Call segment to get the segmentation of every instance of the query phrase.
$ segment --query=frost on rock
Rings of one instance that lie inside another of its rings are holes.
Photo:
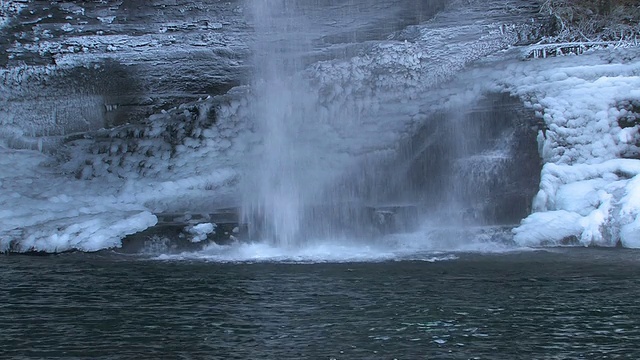
[[[27,1],[23,0],[3,0],[0,4],[0,29],[7,25],[11,19],[11,17],[17,14],[23,9],[27,7]]]
[[[25,252],[30,251],[58,252],[70,250],[93,251],[120,246],[122,238],[154,226],[157,222],[156,213],[168,212],[207,211],[213,208],[229,206],[224,202],[233,196],[237,175],[238,158],[243,152],[241,145],[233,146],[239,133],[243,131],[237,120],[244,97],[232,92],[225,96],[200,100],[153,116],[143,123],[123,126],[109,130],[105,129],[65,138],[63,147],[58,146],[52,155],[38,151],[11,149],[0,141],[0,209],[0,252],[7,251]]]
[[[153,212],[209,211],[217,207],[225,207],[229,204],[215,204],[216,200],[220,201],[235,191],[234,186],[237,181],[237,167],[244,149],[237,139],[244,130],[239,118],[243,116],[241,105],[246,103],[243,90],[239,89],[230,94],[189,103],[162,113],[151,116],[146,122],[96,132],[67,144],[67,150],[63,155],[62,169],[80,179],[100,181],[106,180],[121,184],[121,192],[129,195],[133,201],[143,204]]]
[[[314,83],[318,84],[320,93],[324,103],[339,103],[355,96],[369,98],[373,98],[378,102],[416,99],[423,95],[424,91],[450,80],[457,73],[474,61],[502,50],[518,42],[523,36],[534,29],[520,25],[507,25],[496,23],[478,21],[472,24],[463,24],[456,26],[447,23],[441,24],[436,20],[431,23],[413,28],[411,37],[399,36],[398,40],[388,41],[375,45],[364,54],[346,60],[319,62],[309,70]]]
[[[540,190],[533,202],[533,213],[514,230],[516,242],[523,245],[546,245],[579,244],[583,245],[639,247],[640,191],[640,124],[637,120],[640,107],[640,49],[621,49],[588,53],[578,57],[572,56],[518,63],[507,67],[498,82],[507,90],[525,99],[527,103],[546,124],[546,129],[540,131],[538,139],[543,163]]]
[[[387,153],[395,150],[400,139],[406,137],[438,109],[438,101],[443,96],[436,93],[439,86],[446,86],[457,74],[479,59],[502,51],[534,34],[538,29],[535,25],[525,24],[509,17],[513,22],[497,22],[486,16],[486,3],[472,2],[477,8],[446,10],[442,15],[423,24],[409,27],[393,35],[387,40],[369,43],[363,51],[353,56],[321,61],[312,64],[300,75],[308,86],[304,87],[305,94],[295,94],[296,99],[312,99],[313,104],[307,106],[312,111],[304,111],[312,119],[305,119],[307,128],[298,131],[315,149],[326,147],[332,159]],[[325,166],[336,167],[349,165],[330,163]],[[478,94],[474,93],[473,101],[478,99]],[[308,135],[321,133],[322,137]]]
[[[13,150],[0,146],[0,210],[0,252],[11,251],[21,252],[32,251],[58,252],[76,249],[84,251],[95,251],[110,247],[119,247],[121,239],[127,235],[141,231],[155,224],[157,220],[145,207],[131,202],[127,196],[114,195],[117,190],[106,184],[96,184],[75,180],[71,180],[47,166],[48,157],[37,152],[22,150]]]

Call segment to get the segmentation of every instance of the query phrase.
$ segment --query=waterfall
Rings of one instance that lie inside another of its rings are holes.
[[[361,113],[350,99],[344,104],[323,105],[317,88],[305,72],[306,57],[312,52],[312,40],[316,25],[306,17],[303,2],[291,0],[253,0],[251,7],[256,36],[254,52],[253,102],[251,106],[251,115],[255,124],[254,133],[260,137],[259,151],[248,163],[244,173],[242,217],[249,230],[249,237],[253,240],[267,241],[278,247],[306,246],[312,240],[337,238],[369,224],[371,218],[370,209],[352,201],[361,184],[351,171],[357,159],[345,144],[356,143],[354,134],[360,133]]]
[[[504,178],[511,149],[498,140],[514,126],[506,114],[485,117],[467,114],[459,107],[437,111],[429,98],[438,96],[438,91],[431,88],[436,81],[429,74],[457,70],[455,65],[450,70],[443,56],[421,58],[423,49],[430,49],[432,38],[425,24],[412,43],[392,39],[367,50],[366,55],[358,56],[332,53],[332,61],[319,61],[313,58],[315,43],[328,29],[306,17],[314,4],[291,0],[250,0],[249,6],[255,31],[255,42],[252,49],[254,66],[250,112],[254,134],[259,139],[252,155],[246,162],[242,180],[242,222],[247,225],[250,239],[269,242],[278,248],[304,247],[315,241],[334,240],[356,242],[395,231],[413,231],[419,223],[431,219],[438,224],[454,222],[463,226],[504,222],[505,216],[492,208],[491,203],[507,186],[494,180]],[[446,47],[447,59],[465,58],[468,48],[462,47]],[[408,81],[415,73],[425,75],[414,82]],[[442,32],[436,26],[432,31],[436,39]],[[494,46],[499,49],[503,43],[498,41]]]
[[[302,210],[316,184],[308,176],[312,171],[314,156],[303,140],[304,122],[313,121],[313,110],[309,108],[312,101],[303,80],[298,75],[302,67],[302,54],[309,45],[305,37],[305,22],[296,9],[296,0],[254,0],[250,2],[256,34],[254,49],[254,65],[255,71],[253,79],[254,100],[251,109],[257,133],[263,137],[259,153],[249,162],[244,181],[243,219],[248,225],[251,238],[272,241],[276,246],[289,247],[297,243],[300,231]]]

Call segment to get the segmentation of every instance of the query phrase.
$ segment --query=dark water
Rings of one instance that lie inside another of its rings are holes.
[[[72,254],[44,257],[0,256],[0,357],[4,358],[205,359],[558,359],[640,358],[640,252],[627,250],[567,249],[503,254],[458,254],[459,259],[437,262],[397,261],[374,263],[304,264],[265,263],[251,264],[226,264],[198,261],[162,261],[108,254]]]

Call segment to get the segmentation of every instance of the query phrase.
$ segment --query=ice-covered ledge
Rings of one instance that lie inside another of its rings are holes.
[[[638,114],[640,107],[640,49],[632,47],[588,52],[580,56],[570,55],[511,64],[504,68],[497,83],[526,101],[544,121],[546,129],[540,131],[538,138],[543,163],[540,190],[533,203],[533,213],[514,230],[516,243],[527,246],[567,245],[640,247],[640,142]]]
[[[598,164],[559,165],[547,162],[542,171],[541,188],[534,201],[534,213],[524,220],[520,226],[514,230],[516,243],[527,246],[556,245],[614,246],[619,245],[632,248],[640,248],[640,171],[640,160],[632,159],[615,159]]]

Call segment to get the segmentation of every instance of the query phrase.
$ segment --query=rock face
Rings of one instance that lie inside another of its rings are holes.
[[[94,250],[118,245],[118,239],[163,221],[157,214],[193,213],[206,214],[218,209],[238,206],[238,192],[247,158],[260,153],[262,136],[255,124],[255,88],[252,83],[252,64],[260,60],[252,55],[255,15],[245,1],[154,1],[65,2],[5,1],[0,40],[0,143],[16,162],[26,154],[14,149],[33,149],[53,156],[31,152],[24,172],[0,174],[0,205],[12,203],[16,193],[31,208],[47,208],[46,216],[30,216],[25,205],[25,223],[8,212],[0,213],[0,250],[30,251]],[[501,1],[310,0],[293,2],[308,25],[304,34],[288,33],[273,37],[271,46],[306,40],[306,52],[299,57],[306,70],[299,75],[305,83],[304,95],[312,100],[300,141],[312,149],[313,170],[324,171],[340,181],[356,183],[332,192],[335,201],[356,193],[362,202],[349,220],[351,208],[339,207],[347,215],[327,220],[344,225],[377,218],[389,229],[392,213],[433,213],[440,203],[467,202],[468,211],[455,214],[463,220],[482,219],[476,223],[512,223],[524,215],[537,183],[539,171],[528,115],[522,116],[519,101],[501,97],[492,86],[463,80],[451,86],[450,81],[482,58],[499,58],[504,49],[533,41],[542,34],[535,3]],[[49,165],[55,182],[40,176],[43,163]],[[409,198],[420,204],[402,207],[398,203]],[[484,94],[492,94],[487,101],[479,101]],[[457,193],[455,200],[441,195]]]
[[[407,155],[394,158],[396,181],[403,183],[396,187],[402,190],[400,197],[419,199],[425,208],[426,216],[439,217],[442,224],[454,222],[476,225],[516,224],[529,213],[540,179],[541,164],[535,139],[536,132],[533,126],[536,122],[533,111],[525,109],[519,99],[505,94],[487,94],[486,98],[464,108],[437,114],[404,144],[399,153]]]
[[[156,112],[199,97],[221,94],[242,82],[246,75],[249,30],[241,2],[152,1],[58,2],[29,1],[23,2],[21,11],[8,19],[0,37],[2,76],[2,93],[0,97],[4,117],[3,124],[12,123],[14,142],[29,144],[29,137],[56,136],[137,122]]]
[[[223,94],[233,87],[247,82],[249,69],[249,46],[253,37],[250,16],[246,1],[205,1],[181,0],[87,2],[83,1],[54,2],[26,1],[3,1],[4,26],[0,31],[0,65],[2,69],[0,103],[3,113],[3,124],[13,124],[9,136],[16,146],[33,147],[32,137],[56,136],[137,122],[157,112],[203,97]],[[367,41],[384,36],[409,24],[426,19],[445,6],[445,1],[440,0],[417,4],[403,4],[397,1],[349,2],[300,2],[301,6],[323,8],[330,14],[321,26],[312,29],[316,56],[337,44]],[[351,24],[350,14],[358,15],[359,19]],[[28,115],[19,109],[30,108]],[[326,16],[317,13],[310,16]]]

